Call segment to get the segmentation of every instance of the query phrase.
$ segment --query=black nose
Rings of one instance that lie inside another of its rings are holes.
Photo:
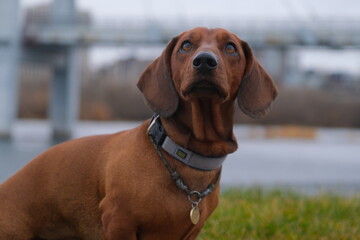
[[[200,72],[209,72],[212,70],[216,69],[218,64],[217,58],[215,54],[211,52],[200,52],[194,57],[193,62],[193,68]]]

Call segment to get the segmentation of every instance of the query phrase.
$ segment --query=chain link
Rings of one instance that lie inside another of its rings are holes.
[[[220,178],[221,170],[217,175],[215,181],[211,184],[208,185],[207,188],[202,191],[196,191],[189,189],[189,188],[184,182],[181,178],[179,174],[171,167],[163,154],[159,148],[159,147],[154,141],[152,137],[150,136],[151,141],[153,144],[160,158],[170,173],[172,178],[175,182],[177,187],[186,193],[188,196],[189,201],[194,205],[192,206],[197,205],[196,206],[200,203],[202,199],[208,195],[213,192],[214,189]],[[192,197],[194,196],[197,198],[194,202],[192,198]]]

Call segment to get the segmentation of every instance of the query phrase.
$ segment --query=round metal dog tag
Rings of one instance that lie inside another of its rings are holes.
[[[190,218],[191,222],[195,225],[199,222],[200,218],[200,211],[198,207],[199,206],[193,206],[190,212]]]

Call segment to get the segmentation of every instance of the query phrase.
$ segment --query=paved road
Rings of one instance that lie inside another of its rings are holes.
[[[360,192],[360,136],[359,131],[335,129],[322,129],[315,140],[307,140],[267,139],[260,136],[248,138],[248,133],[252,127],[242,126],[234,128],[240,145],[237,152],[229,156],[224,165],[221,184],[226,187],[231,186],[257,185],[266,187],[283,186],[299,189],[308,192],[318,191],[319,189],[340,191],[345,193]],[[48,123],[39,121],[17,121],[14,130],[14,142],[0,141],[0,183],[5,180],[34,157],[50,146],[49,140],[50,132]],[[78,137],[95,134],[110,133],[130,128],[137,125],[137,123],[127,123],[115,122],[109,123],[79,122],[75,136]],[[261,132],[264,128],[258,127],[257,132]]]

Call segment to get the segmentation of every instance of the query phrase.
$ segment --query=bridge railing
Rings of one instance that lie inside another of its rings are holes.
[[[312,22],[299,20],[289,21],[271,20],[267,21],[253,20],[236,21],[198,20],[187,21],[171,20],[163,21],[151,19],[136,20],[130,19],[125,19],[121,20],[106,20],[94,22],[77,22],[71,25],[54,26],[50,21],[46,22],[31,22],[25,23],[23,35],[25,39],[30,39],[39,44],[62,44],[69,45],[108,44],[124,44],[139,43],[150,44],[166,42],[174,36],[186,30],[197,26],[216,27],[221,27],[226,28],[253,43],[251,44],[280,46],[289,45],[323,45],[333,47],[351,46],[360,47],[360,21],[355,21],[325,20]]]

